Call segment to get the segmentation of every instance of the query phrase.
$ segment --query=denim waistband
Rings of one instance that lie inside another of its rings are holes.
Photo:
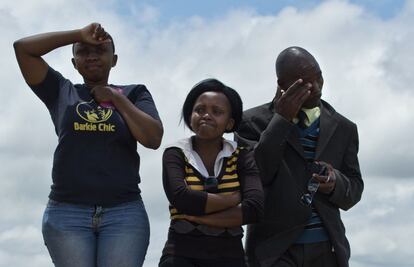
[[[140,198],[141,199],[126,202],[114,204],[106,204],[102,205],[98,204],[93,205],[87,204],[72,203],[59,201],[51,199],[48,200],[48,206],[70,206],[80,208],[86,208],[84,209],[100,207],[105,209],[106,208],[111,208],[122,207],[130,205],[132,205],[135,203],[142,203],[142,199]]]

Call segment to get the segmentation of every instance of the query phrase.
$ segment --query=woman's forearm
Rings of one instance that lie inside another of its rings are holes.
[[[241,199],[240,192],[235,192],[230,194],[224,195],[208,193],[207,202],[206,201],[205,212],[207,214],[228,209],[237,205],[241,202]]]
[[[137,141],[144,146],[148,148],[156,149],[160,146],[163,134],[163,128],[161,123],[150,116],[136,107],[127,97],[121,94],[116,94],[112,101],[126,122],[131,132]]]
[[[241,205],[237,205],[229,209],[214,213],[202,216],[193,216],[185,215],[185,219],[200,224],[216,227],[227,228],[236,227],[242,225],[243,221],[243,217]]]
[[[77,30],[64,31],[44,33],[31,36],[20,39],[14,42],[14,46],[17,52],[26,54],[34,57],[38,57],[42,56],[55,49],[66,45],[81,41],[81,32],[78,28]]]

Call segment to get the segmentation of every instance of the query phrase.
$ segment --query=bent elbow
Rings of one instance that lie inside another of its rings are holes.
[[[159,148],[161,144],[162,138],[162,134],[160,135],[155,137],[151,137],[147,142],[141,144],[147,148],[155,150]]]
[[[264,217],[264,208],[262,207],[258,208],[257,207],[255,214],[256,215],[254,219],[251,223],[258,223],[262,221],[263,221]]]
[[[161,125],[157,133],[153,135],[148,136],[146,140],[142,142],[141,142],[139,138],[136,138],[137,142],[141,143],[144,147],[155,150],[159,148],[161,144],[163,135],[163,128]]]
[[[27,45],[24,39],[24,38],[23,39],[19,39],[13,42],[13,47],[14,49],[16,54],[26,52],[24,53],[29,53],[26,51]]]
[[[346,203],[345,203],[341,206],[340,207],[342,210],[347,211],[356,205],[361,199],[361,195],[358,196],[352,199]]]
[[[19,48],[20,47],[22,42],[21,43],[21,39],[19,39],[13,42],[13,46],[15,50]]]
[[[243,224],[248,224],[257,223],[263,220],[264,216],[264,206],[263,202],[257,201],[256,203],[249,205],[249,207],[242,207],[243,217]]]
[[[13,47],[16,54],[17,55],[21,54],[22,48],[22,44],[21,39],[17,40],[13,42]]]
[[[155,150],[159,148],[161,143],[161,140],[157,141],[152,141],[144,143],[142,143],[143,146],[147,148]]]
[[[256,223],[261,222],[264,218],[265,211],[264,210],[264,204],[263,202],[257,206],[256,209],[256,221],[255,221]]]

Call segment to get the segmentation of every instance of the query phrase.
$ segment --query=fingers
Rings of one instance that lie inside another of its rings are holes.
[[[321,183],[326,183],[328,180],[328,176],[318,175],[319,174],[314,174],[313,173],[312,178]],[[329,181],[331,180],[329,177]]]
[[[335,175],[333,171],[328,169],[327,175],[323,175],[313,174],[312,177],[313,178],[319,182],[320,184],[318,191],[327,194],[331,193],[334,189],[336,184],[336,179]]]
[[[110,42],[109,35],[102,26],[102,25],[98,23],[94,23],[94,28],[92,34],[92,38],[96,41],[102,42],[102,41],[106,42]]]
[[[299,102],[301,106],[309,96],[311,92],[310,89],[313,86],[309,83],[305,83],[307,84],[302,85],[302,82],[294,86],[289,87],[287,91],[291,90],[293,93],[293,101]]]
[[[106,88],[110,88],[107,86],[94,86],[90,91],[90,95],[98,102],[106,101],[105,100],[107,97],[107,93],[108,95]]]
[[[331,183],[320,183],[318,190],[320,192],[325,194],[329,194],[330,193],[334,190],[335,184]]]
[[[299,79],[297,80],[285,90],[282,89],[282,95],[291,96],[293,96],[297,94],[302,90],[299,89],[303,89],[303,80],[301,79]]]
[[[334,183],[334,179],[332,175],[323,175],[313,174],[312,177],[316,180],[321,183]]]
[[[285,92],[286,94],[287,92],[289,96],[290,95],[294,94],[296,90],[294,89],[296,88],[300,87],[298,86],[301,85],[303,81],[302,79],[299,79],[297,80],[291,85],[289,87]]]
[[[285,90],[280,88],[280,98],[284,98],[288,99],[291,104],[301,106],[306,100],[309,96],[311,92],[310,93],[310,88],[313,86],[309,83],[303,84],[302,85],[303,81],[302,79],[298,79],[287,89]]]
[[[297,97],[297,101],[302,104],[304,103],[311,93],[310,88],[313,86],[310,84],[306,84],[304,87],[304,88]]]
[[[296,116],[303,104],[310,95],[310,91],[309,89],[313,86],[309,83],[303,84],[303,79],[298,79],[286,90],[279,87],[278,88],[274,101],[275,107],[276,112],[285,118],[290,121]]]
[[[313,177],[321,183],[334,183],[335,181],[335,175],[333,167],[330,164],[323,161],[316,161],[313,164],[318,167],[316,168],[311,168],[312,173],[312,177]]]

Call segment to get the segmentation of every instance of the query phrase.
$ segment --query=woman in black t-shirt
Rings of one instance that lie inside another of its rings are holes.
[[[163,133],[163,128],[151,95],[144,85],[114,85],[108,83],[110,70],[116,65],[117,57],[113,40],[100,24],[94,23],[77,30],[44,33],[20,39],[14,43],[16,57],[25,80],[39,98],[44,102],[50,113],[59,141],[54,156],[52,175],[53,182],[48,205],[44,213],[42,230],[45,242],[55,266],[122,266],[129,267],[142,266],[149,241],[149,224],[147,215],[141,199],[139,187],[139,156],[136,151],[138,142],[148,148],[155,149],[159,147]],[[55,49],[66,45],[72,45],[73,56],[72,63],[83,78],[83,84],[73,84],[45,62],[42,56]]]

